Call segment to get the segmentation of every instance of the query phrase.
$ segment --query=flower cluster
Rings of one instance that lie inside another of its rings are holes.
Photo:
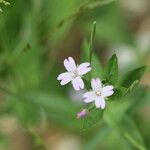
[[[85,85],[83,80],[82,79],[83,75],[91,71],[90,63],[88,62],[83,63],[79,65],[77,65],[72,57],[68,57],[70,58],[64,60],[64,65],[67,71],[67,72],[62,73],[57,77],[57,81],[58,80],[62,81],[59,83],[62,85],[64,85],[70,82],[72,83],[74,89],[78,91],[85,88]],[[104,109],[106,105],[105,102],[106,99],[114,93],[113,88],[115,88],[111,85],[103,85],[100,79],[101,78],[95,78],[97,79],[92,78],[94,79],[91,79],[91,85],[92,89],[83,94],[84,102],[87,103],[95,102],[96,109],[97,108],[99,108]],[[85,113],[86,115],[85,111],[83,112],[78,114],[78,116],[79,118],[83,116],[84,116]]]

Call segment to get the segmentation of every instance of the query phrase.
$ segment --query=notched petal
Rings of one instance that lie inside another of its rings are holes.
[[[76,71],[77,68],[74,60],[72,57],[68,57],[70,58],[64,60],[64,65],[67,71],[72,72]]]
[[[100,96],[102,97],[97,97],[95,100],[95,104],[97,108],[99,108],[104,109],[105,107],[105,101],[104,97]]]
[[[103,87],[102,90],[102,95],[105,97],[110,96],[114,94],[114,90],[113,92],[114,87],[110,85]]]
[[[72,82],[74,89],[78,91],[82,89],[84,89],[84,83],[82,79],[80,78],[82,77],[77,77],[73,79]]]
[[[90,71],[91,71],[90,63],[86,62],[87,63],[83,63],[78,66],[77,69],[79,75],[83,75],[89,72]]]
[[[89,103],[95,100],[96,95],[95,94],[93,91],[89,91],[91,92],[86,92],[83,96],[84,99],[85,97],[84,102]]]
[[[100,91],[102,87],[102,84],[100,78],[95,78],[97,79],[92,79],[91,82],[92,89],[96,91]]]
[[[57,78],[57,80],[61,80],[60,84],[63,85],[67,84],[68,83],[72,80],[72,78],[70,74],[71,73],[66,72],[65,73],[61,73]]]

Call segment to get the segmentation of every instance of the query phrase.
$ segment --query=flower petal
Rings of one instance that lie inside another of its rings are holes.
[[[91,82],[92,89],[95,91],[100,91],[102,87],[102,84],[100,78],[95,78],[97,79],[92,79]]]
[[[110,85],[103,87],[102,90],[102,95],[105,97],[110,96],[114,93],[113,89],[114,87]]]
[[[86,62],[87,63],[83,63],[78,66],[77,69],[79,75],[83,75],[87,73],[91,70],[90,63]]]
[[[99,108],[104,109],[105,107],[105,101],[104,97],[100,96],[98,97],[96,97],[95,102],[96,107]]]
[[[95,100],[95,96],[96,98],[95,92],[91,91],[90,92],[86,92],[83,96],[85,98],[84,102],[89,103]]]
[[[77,68],[74,60],[72,57],[68,57],[70,58],[64,60],[64,65],[67,71],[72,72],[76,71]]]
[[[61,73],[57,78],[57,80],[61,80],[60,84],[63,85],[64,85],[71,81],[72,79],[72,77],[70,73],[68,72],[64,72],[66,73]]]
[[[80,78],[82,77],[77,77],[73,79],[72,82],[74,89],[78,91],[81,89],[84,89],[84,83],[82,79]]]

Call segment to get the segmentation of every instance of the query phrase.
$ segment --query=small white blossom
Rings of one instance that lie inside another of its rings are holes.
[[[104,109],[105,107],[105,101],[106,97],[110,96],[114,93],[113,88],[113,86],[111,85],[103,86],[101,80],[98,78],[94,79],[92,79],[91,82],[92,90],[88,92],[87,92],[82,96],[85,98],[84,101],[85,103],[89,103],[95,101],[95,106],[98,108]]]
[[[84,89],[84,83],[81,77],[83,77],[81,76],[87,73],[91,70],[90,63],[86,62],[81,64],[78,66],[76,64],[73,58],[72,57],[68,57],[70,58],[64,60],[64,65],[67,71],[68,72],[61,73],[57,78],[57,80],[61,80],[60,84],[63,85],[67,84],[67,83],[71,82],[75,90],[79,91],[80,89]]]

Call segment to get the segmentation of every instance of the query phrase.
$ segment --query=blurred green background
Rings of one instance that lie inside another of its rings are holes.
[[[4,11],[0,13],[0,150],[95,150],[134,150],[139,149],[141,150],[150,149],[150,96],[149,92],[150,78],[149,68],[150,60],[150,4],[149,0],[135,0],[133,1],[127,0],[41,0],[17,0],[9,1],[11,5],[7,6],[0,2],[0,7]],[[91,26],[93,21],[97,22],[96,36],[94,42],[94,50],[98,58],[103,66],[113,53],[117,54],[120,72],[121,77],[128,71],[132,69],[144,65],[148,65],[145,73],[140,82],[140,85],[128,95],[118,100],[110,102],[102,120],[90,129],[86,130],[82,130],[82,120],[76,120],[76,113],[80,111],[82,107],[81,101],[81,93],[74,92],[70,85],[61,87],[59,83],[56,79],[59,73],[64,72],[63,64],[63,60],[71,55],[79,64],[85,40],[89,41]],[[130,138],[126,133],[119,132],[123,126],[131,134]],[[127,117],[125,122],[122,120]]]

